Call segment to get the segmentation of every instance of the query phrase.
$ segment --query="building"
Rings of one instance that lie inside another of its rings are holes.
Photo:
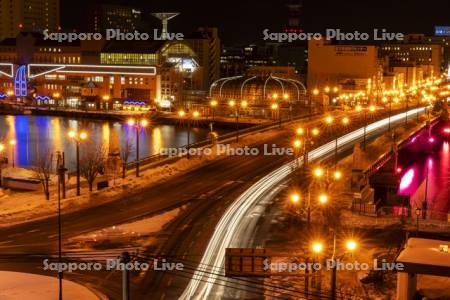
[[[321,88],[327,86],[337,86],[351,82],[357,87],[368,85],[368,81],[372,83],[372,88],[376,86],[376,83],[381,83],[382,77],[382,71],[381,64],[378,58],[378,50],[376,46],[364,45],[349,45],[335,44],[330,41],[320,40],[311,40],[308,44],[308,76],[307,80],[308,88]]]
[[[2,0],[0,3],[0,40],[7,38],[15,38],[21,31],[30,32],[41,32],[46,29],[56,32],[60,27],[60,13],[59,0]]]
[[[133,32],[140,29],[141,25],[142,14],[140,9],[134,7],[108,4],[92,4],[89,10],[89,28],[90,32],[98,32],[102,33],[109,29],[118,29],[122,32],[126,33],[129,32]]]
[[[157,65],[141,65],[105,62],[96,64],[91,61],[100,61],[101,51],[104,47],[102,43],[81,42],[63,43],[47,40],[43,40],[41,35],[34,33],[20,33],[16,39],[6,39],[0,42],[0,93],[8,96],[8,102],[36,105],[50,105],[97,110],[126,109],[148,109],[154,106],[155,101],[161,98],[160,77]],[[93,58],[95,52],[98,59]]]

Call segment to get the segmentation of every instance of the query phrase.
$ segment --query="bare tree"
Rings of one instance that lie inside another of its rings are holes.
[[[130,156],[133,150],[133,145],[130,139],[128,137],[127,139],[120,149],[120,155],[122,162],[122,177],[123,179],[126,178],[126,167]]]
[[[41,182],[46,200],[50,199],[49,187],[50,183],[50,179],[53,169],[53,153],[49,150],[47,150],[42,153],[38,153],[37,159],[35,165],[32,169],[37,177]]]
[[[82,177],[85,178],[88,183],[89,187],[89,191],[93,192],[93,185],[95,180],[99,174],[103,174],[105,169],[106,161],[106,153],[103,146],[96,146],[89,144],[84,147],[82,156],[80,162],[80,172]]]

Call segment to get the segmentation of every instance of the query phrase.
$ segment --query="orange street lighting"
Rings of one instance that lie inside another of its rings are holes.
[[[139,124],[143,127],[147,127],[148,125],[148,120],[144,119],[140,121],[142,122]]]
[[[53,98],[59,98],[60,97],[60,93],[56,92],[54,93],[53,94]]]
[[[216,100],[212,100],[211,102],[210,100],[210,105],[213,107],[217,106],[218,102]]]
[[[320,194],[322,195],[319,195],[318,199],[321,204],[326,204],[328,201],[328,195],[324,194]]]
[[[296,139],[293,144],[294,144],[295,149],[296,148],[300,148],[302,144],[301,140],[297,139]]]
[[[9,143],[9,144],[13,146],[16,145],[16,140],[12,139],[14,140],[10,140]]]
[[[178,111],[179,118],[180,117],[184,117],[185,115],[185,111],[182,110]]]
[[[5,147],[3,143],[2,145],[0,142],[0,152],[4,151]]]
[[[348,125],[350,121],[348,117],[344,117],[342,120],[342,122],[344,125]]]
[[[300,195],[296,193],[295,193],[291,195],[290,198],[293,203],[298,203],[300,200]]]
[[[198,116],[199,118],[200,114],[198,111],[194,111],[193,113],[193,117],[197,118]]]
[[[319,94],[319,90],[318,89],[314,89],[313,91],[313,95],[318,95]]]
[[[315,137],[316,136],[319,134],[319,129],[315,128],[312,129],[312,133]]]
[[[333,90],[334,93],[336,93],[340,90],[339,89],[338,87],[334,87]]]
[[[331,125],[332,124],[334,119],[332,118],[334,117],[329,116],[327,118],[326,116],[325,122],[329,125]]]
[[[14,94],[15,93],[11,90],[8,90],[7,93],[8,96],[13,96]]]
[[[284,99],[287,100],[289,99],[289,94],[285,93],[283,96]]]
[[[314,170],[313,172],[315,177],[320,178],[323,176],[324,172],[322,168],[319,167],[315,169]]]
[[[128,119],[127,124],[130,126],[134,126],[136,122],[135,121],[133,118],[129,118],[131,119]]]
[[[376,108],[376,107],[372,105],[369,107],[369,111],[371,112],[375,112]]]
[[[330,91],[330,87],[326,86],[328,87],[325,87],[324,91],[327,93],[331,92]]]
[[[241,107],[246,108],[248,106],[248,102],[244,100],[244,101],[241,102]]]
[[[76,183],[77,181],[76,192],[77,196],[80,196],[81,192],[80,176],[80,142],[87,139],[88,135],[85,131],[82,131],[78,133],[74,130],[70,130],[68,133],[69,138],[73,140],[75,142],[76,148],[76,179],[77,177]]]
[[[274,103],[271,105],[271,109],[275,110],[278,109],[278,104]]]
[[[103,98],[104,101],[106,101],[110,100],[110,96],[108,95],[104,95]]]
[[[348,251],[352,251],[356,250],[356,249],[358,245],[356,241],[351,239],[346,242],[346,248]]]
[[[361,105],[357,105],[355,108],[356,111],[358,112],[362,111],[362,106]]]
[[[296,133],[299,135],[303,135],[304,133],[304,129],[300,127],[301,128],[297,128]]]
[[[234,100],[230,100],[228,103],[228,104],[230,107],[234,107],[235,105],[235,101]]]
[[[272,98],[276,100],[277,98],[278,100],[278,94],[276,93],[275,92],[272,96]]]
[[[340,171],[336,171],[333,173],[334,179],[338,180],[342,178],[342,172]]]
[[[323,250],[323,244],[319,242],[313,242],[312,247],[312,251],[317,254],[321,253]]]

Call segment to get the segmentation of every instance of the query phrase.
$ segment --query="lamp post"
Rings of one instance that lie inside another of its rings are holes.
[[[2,187],[2,170],[4,161],[3,152],[5,148],[5,147],[1,142],[0,145],[0,187]]]
[[[422,212],[423,211],[419,208],[416,208],[415,215],[416,213],[416,232],[418,236],[419,230],[419,219]]]
[[[80,177],[80,143],[83,141],[87,139],[87,132],[83,131],[79,133],[75,131],[71,130],[68,134],[69,138],[73,140],[75,142],[76,146],[76,161],[77,181],[77,196],[80,196],[81,192]]]
[[[190,156],[190,152],[189,154],[190,146],[190,136],[191,126],[191,122],[193,118],[196,119],[199,117],[200,117],[200,113],[197,111],[192,112],[191,116],[184,111],[185,110],[180,110],[178,113],[178,114],[180,118],[185,118],[183,117],[187,116],[188,127],[187,132],[187,147],[186,145],[187,153],[187,157],[189,160]]]
[[[319,129],[315,128],[311,129],[311,131],[308,127],[305,131],[305,129],[301,127],[297,129],[296,133],[300,136],[304,136],[303,147],[303,157],[304,155],[303,161],[303,165],[305,172],[308,165],[308,148],[309,150],[308,144],[310,144],[314,141],[312,141],[313,137],[315,137],[319,135]]]
[[[284,95],[283,93],[283,99],[288,101],[289,103],[289,120],[292,120],[293,118],[292,113],[293,107],[292,109],[292,104],[289,94],[285,93]]]
[[[135,128],[136,148],[136,177],[140,177],[140,133],[141,129],[146,128],[148,125],[148,120],[145,119],[137,120],[130,118],[127,122],[128,125]]]
[[[234,100],[230,100],[228,104],[230,108],[235,108],[236,127],[236,142],[240,141],[239,140],[239,120],[240,108],[246,108],[248,104],[247,101],[244,100],[240,102],[240,104],[235,102]]]
[[[14,140],[10,140],[9,143],[11,146],[12,154],[11,152],[12,156],[12,168],[15,168],[15,150],[16,140],[12,139]]]
[[[211,131],[213,131],[213,126],[215,122],[215,108],[217,107],[218,103],[216,100],[212,100],[211,102],[210,100],[210,104],[212,112],[212,123],[213,125],[211,127]]]
[[[62,233],[61,212],[61,187],[62,183],[64,180],[64,174],[67,170],[61,165],[58,169],[58,190],[57,188],[58,194],[58,261],[61,265],[62,261]],[[59,300],[63,300],[62,293],[62,286],[63,274],[62,270],[58,270],[58,274],[59,294]]]
[[[107,110],[105,111],[109,110],[109,103],[110,97],[109,95],[105,95],[101,98],[103,99],[104,110]]]
[[[271,108],[273,112],[278,114],[278,119],[279,127],[281,128],[282,121],[281,118],[281,114],[280,107],[277,103],[273,103],[271,106]]]

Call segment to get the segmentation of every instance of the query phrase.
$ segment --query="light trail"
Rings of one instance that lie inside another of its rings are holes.
[[[251,214],[255,207],[268,203],[267,196],[271,194],[271,191],[276,190],[279,185],[296,168],[297,163],[293,160],[265,176],[244,192],[237,199],[226,211],[217,224],[200,263],[188,285],[179,299],[211,299],[211,292],[219,276],[212,272],[214,268],[224,268],[225,253],[225,249],[235,247],[235,244],[242,239],[242,233],[247,233],[252,231],[251,226],[255,227],[257,222],[246,217]],[[338,147],[342,150],[351,147],[363,137],[364,133],[364,128],[360,128],[343,136],[338,138]],[[333,153],[335,146],[335,139],[309,152],[308,159],[312,161],[319,159],[324,158]],[[366,134],[375,133],[389,124],[389,117],[371,124],[366,127]],[[390,120],[391,124],[404,119],[408,116],[423,112],[426,108],[417,108],[404,113],[391,116]],[[301,158],[298,159],[302,163]]]

